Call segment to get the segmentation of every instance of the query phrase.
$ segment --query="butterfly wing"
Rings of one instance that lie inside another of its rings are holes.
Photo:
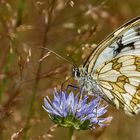
[[[79,82],[82,86],[84,88],[90,93],[90,92],[99,94],[101,96],[106,100],[117,107],[117,108],[121,108],[126,111],[127,114],[137,114],[140,110],[140,17],[138,17],[125,24],[110,35],[98,45],[96,49],[90,54],[83,67],[79,69],[79,71],[80,75],[75,74],[75,77]]]
[[[90,73],[94,72],[98,65],[99,65],[105,62],[106,61],[111,59],[120,55],[127,54],[140,54],[140,17],[138,17],[134,19],[125,24],[110,35],[98,45],[96,49],[92,52],[86,61],[84,65],[84,67],[88,73]]]
[[[111,60],[104,63],[96,69],[95,73],[93,75],[94,79],[96,77],[97,84],[100,88],[103,94],[108,98],[110,102],[114,104],[118,109],[121,108],[128,114],[134,115],[140,112],[140,55],[122,55],[124,56],[119,56]]]

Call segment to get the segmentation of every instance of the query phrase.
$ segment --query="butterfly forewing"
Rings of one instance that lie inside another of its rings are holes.
[[[111,60],[106,62],[97,68],[93,76],[97,78],[97,83],[101,89],[104,94],[109,98],[109,100],[113,102],[117,108],[121,108],[127,112],[125,113],[132,114],[137,114],[140,110],[140,55],[121,55],[123,56],[119,56]]]
[[[91,53],[84,65],[87,69],[88,73],[92,73],[97,67],[99,65],[105,62],[106,61],[118,56],[118,55],[129,54],[139,54],[140,52],[140,17],[138,17],[125,24],[110,35],[98,45],[97,49]]]

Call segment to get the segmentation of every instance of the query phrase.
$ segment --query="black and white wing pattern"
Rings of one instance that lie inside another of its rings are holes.
[[[119,108],[123,109],[126,113],[132,115],[137,114],[140,110],[140,17],[137,17],[122,26],[110,35],[98,45],[98,47],[91,53],[86,61],[83,66],[84,67],[79,68],[78,73],[76,70],[75,75],[75,77],[79,82],[82,87],[89,92],[94,94],[94,93],[98,94],[115,106],[119,109]]]
[[[119,56],[111,60],[104,63],[97,68],[93,76],[95,79],[96,77],[97,84],[105,95],[118,109],[121,108],[128,114],[137,114],[140,110],[140,56],[134,55],[121,55],[123,56]]]
[[[140,54],[140,17],[138,17],[134,19],[125,24],[111,34],[104,40],[98,45],[96,50],[92,52],[86,61],[84,65],[85,68],[86,66],[88,73],[89,73],[93,72],[97,67],[99,65],[105,62],[106,61],[111,59],[119,55],[128,54]]]

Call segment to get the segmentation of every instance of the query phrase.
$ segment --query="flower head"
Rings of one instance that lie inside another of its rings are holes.
[[[57,91],[55,88],[54,93],[54,98],[52,102],[47,95],[44,99],[44,104],[43,108],[49,113],[49,117],[51,118],[53,122],[57,123],[59,126],[68,127],[73,127],[74,129],[81,130],[92,129],[96,127],[97,126],[103,126],[108,124],[106,123],[112,119],[112,117],[102,117],[107,111],[106,106],[100,103],[100,97],[97,97],[94,99],[89,100],[89,96],[83,94],[83,92],[79,93],[75,95],[74,94],[72,91],[68,94],[67,91]]]

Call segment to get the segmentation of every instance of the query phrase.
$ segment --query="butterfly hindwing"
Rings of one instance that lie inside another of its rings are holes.
[[[98,84],[102,91],[109,100],[113,102],[117,108],[122,108],[126,113],[131,114],[137,114],[140,110],[140,55],[122,55],[124,56],[119,56],[111,60],[104,63],[96,69],[96,70],[93,76],[96,77],[97,84]]]

